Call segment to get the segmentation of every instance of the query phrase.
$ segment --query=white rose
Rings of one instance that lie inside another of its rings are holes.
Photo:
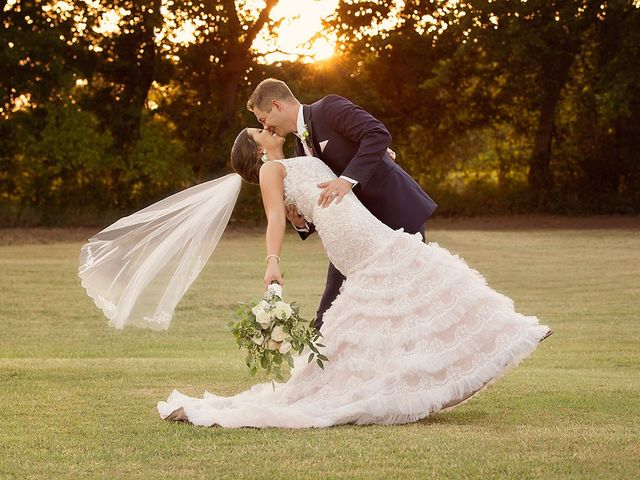
[[[280,345],[280,343],[275,341],[272,339],[270,339],[267,344],[266,347],[268,350],[272,350],[274,351],[279,349]]]
[[[290,342],[286,341],[280,345],[279,351],[281,354],[285,354],[289,352],[292,348],[292,346]]]
[[[269,285],[267,289],[267,293],[272,296],[276,296],[280,298],[282,298],[282,292],[283,294],[282,288],[279,284],[275,283],[273,283]]]
[[[290,318],[293,312],[293,311],[289,304],[281,301],[276,302],[274,310],[277,318],[284,320]]]
[[[260,324],[263,329],[267,329],[271,325],[272,321],[271,315],[267,312],[263,311],[265,310],[259,309],[256,315],[256,321]]]
[[[257,317],[260,311],[268,311],[270,307],[269,303],[263,300],[262,300],[251,309],[252,313]]]
[[[271,338],[276,341],[280,342],[286,339],[287,335],[283,329],[282,326],[278,325],[273,328],[271,335]]]

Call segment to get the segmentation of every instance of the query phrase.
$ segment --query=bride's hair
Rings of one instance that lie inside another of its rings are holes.
[[[231,150],[230,157],[231,166],[235,172],[239,174],[244,180],[250,183],[259,184],[259,171],[262,164],[259,158],[259,146],[249,133],[249,129],[245,127],[238,135],[235,140]]]

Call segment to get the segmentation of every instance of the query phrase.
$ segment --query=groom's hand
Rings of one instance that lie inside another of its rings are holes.
[[[387,152],[389,156],[392,161],[395,161],[396,157],[396,152],[389,148],[388,147]]]
[[[301,229],[306,227],[306,221],[304,217],[298,210],[296,206],[291,204],[286,207],[286,217],[296,228]]]
[[[337,178],[329,182],[324,182],[317,185],[319,188],[323,189],[318,199],[317,205],[325,208],[329,206],[333,200],[336,200],[336,204],[339,204],[342,198],[350,191],[353,186],[353,184],[341,178]]]

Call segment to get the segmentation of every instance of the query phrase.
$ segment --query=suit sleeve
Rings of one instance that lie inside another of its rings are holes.
[[[363,109],[345,98],[335,95],[329,95],[323,99],[323,111],[325,120],[334,130],[353,142],[358,143],[359,147],[355,155],[342,173],[343,175],[355,180],[363,187],[367,184],[386,152],[391,142],[391,135],[382,123]]]

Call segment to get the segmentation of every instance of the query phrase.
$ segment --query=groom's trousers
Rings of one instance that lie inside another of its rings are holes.
[[[319,330],[323,323],[323,316],[325,312],[331,305],[338,295],[341,287],[346,277],[331,263],[329,263],[326,285],[316,316],[314,323],[315,328]],[[426,224],[423,224],[417,233],[420,233],[425,242],[425,230]]]

